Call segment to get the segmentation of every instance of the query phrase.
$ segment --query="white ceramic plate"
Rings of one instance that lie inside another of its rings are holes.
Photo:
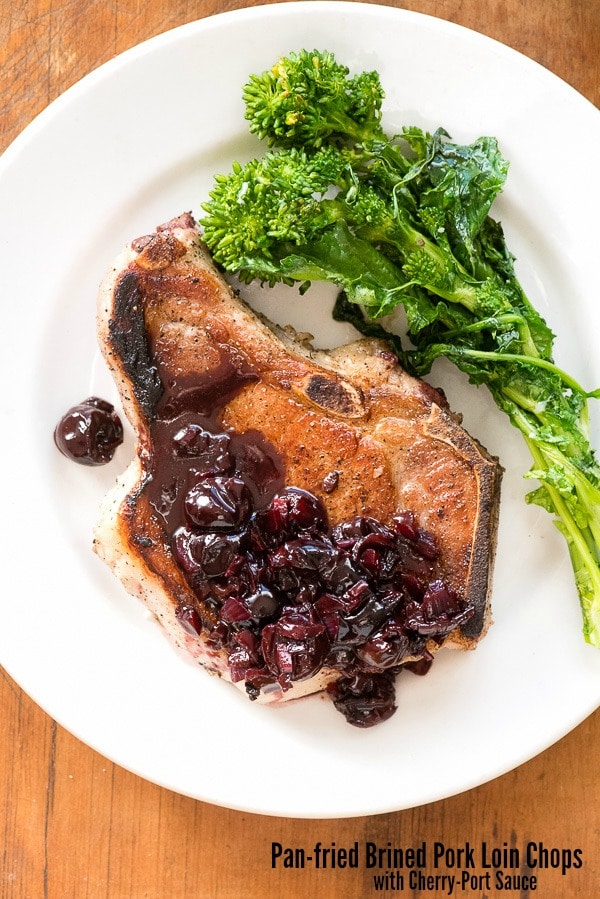
[[[278,710],[261,708],[180,657],[138,603],[127,596],[91,552],[91,532],[100,498],[132,454],[130,438],[107,469],[91,470],[68,463],[53,447],[53,426],[67,407],[93,392],[115,399],[115,391],[96,353],[94,327],[95,293],[104,269],[125,242],[186,209],[198,212],[215,173],[259,151],[243,120],[241,87],[250,73],[264,70],[281,54],[304,47],[329,48],[355,69],[377,67],[387,91],[385,118],[390,131],[412,122],[432,129],[443,124],[455,139],[469,141],[484,133],[496,135],[511,163],[508,187],[494,211],[505,225],[524,285],[557,332],[557,359],[586,385],[598,386],[597,211],[600,205],[600,174],[594,158],[600,142],[600,114],[586,101],[549,72],[502,45],[441,20],[374,5],[309,2],[236,11],[176,29],[127,52],[85,78],[41,114],[6,152],[0,170],[2,317],[1,342],[2,598],[0,602],[0,661],[29,694],[62,725],[110,759],[152,781],[199,799],[243,810],[286,816],[337,817],[377,813],[422,804],[476,786],[520,764],[559,739],[600,704],[600,652],[583,643],[577,599],[565,547],[546,514],[523,503],[529,459],[518,437],[482,391],[470,388],[444,364],[434,371],[471,429],[506,467],[494,595],[495,625],[475,654],[442,653],[426,679],[404,675],[398,687],[398,712],[387,724],[364,732],[348,726],[329,702],[314,697]],[[289,303],[256,290],[251,297],[283,324],[289,321],[316,334],[320,346],[348,339],[349,329],[333,325],[321,302]]]

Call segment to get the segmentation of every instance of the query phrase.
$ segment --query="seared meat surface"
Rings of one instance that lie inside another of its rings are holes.
[[[177,643],[205,665],[268,702],[319,690],[341,676],[333,661],[342,657],[332,610],[341,608],[349,593],[372,590],[391,554],[389,528],[412,539],[408,574],[388,576],[382,595],[396,626],[411,627],[421,603],[431,610],[446,602],[446,628],[424,627],[397,652],[389,671],[420,658],[430,659],[442,644],[472,648],[487,630],[500,481],[500,466],[462,427],[439,391],[405,373],[384,343],[363,339],[331,351],[317,351],[257,316],[226,284],[210,260],[191,215],[185,215],[132,242],[114,262],[100,289],[98,316],[99,340],[137,439],[137,456],[105,500],[95,535],[95,547],[130,592],[141,597]],[[317,574],[299,577],[309,564],[288,562],[294,552],[309,553],[302,523],[286,535],[286,564],[274,541],[273,502],[279,515],[283,495],[288,516],[291,496],[323,519],[310,532],[311,566],[317,554],[339,563],[335,579],[317,588]],[[282,649],[266,675],[277,621],[293,620],[293,602],[304,610],[312,648],[286,669]],[[370,533],[369,553],[356,563],[365,576],[339,574],[346,562],[325,548],[337,532],[336,554],[352,530],[353,545]],[[216,533],[228,559],[219,558],[210,590],[196,569],[200,540],[206,573],[206,547]],[[261,596],[248,637],[244,629],[244,607],[232,586],[238,577],[238,595],[250,576]],[[262,514],[272,528],[265,539],[254,526]],[[304,593],[294,596],[290,569]],[[373,651],[363,651],[361,665],[368,667]],[[243,544],[253,564],[240,562]],[[261,635],[271,625],[269,651]],[[345,633],[352,615],[341,612]],[[267,558],[278,574],[264,573]],[[234,663],[246,654],[245,666]]]

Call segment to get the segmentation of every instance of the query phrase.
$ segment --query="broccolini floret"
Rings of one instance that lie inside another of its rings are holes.
[[[231,174],[217,176],[215,185],[204,208],[210,214],[202,220],[205,241],[212,249],[214,258],[229,270],[245,267],[241,260],[263,253],[266,258],[272,258],[275,245],[283,241],[299,245],[310,241],[328,222],[322,211],[321,201],[333,178],[339,178],[339,172],[333,170],[335,162],[341,162],[336,153],[318,153],[309,160],[303,151],[293,149],[282,153],[270,153],[243,166],[235,162]]]
[[[317,149],[326,140],[350,138],[358,142],[381,135],[380,123],[383,92],[377,72],[367,72],[351,77],[347,67],[338,63],[331,52],[301,50],[282,58],[269,70],[260,75],[253,75],[244,89],[244,99],[251,132],[281,146],[306,146]]]

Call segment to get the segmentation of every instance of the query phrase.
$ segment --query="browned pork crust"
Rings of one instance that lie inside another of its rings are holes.
[[[356,515],[369,515],[386,522],[403,509],[415,511],[420,524],[435,535],[441,549],[440,574],[460,597],[475,606],[475,615],[446,639],[446,644],[470,649],[485,632],[490,622],[490,595],[501,471],[497,461],[466,433],[440,393],[404,372],[385,344],[367,338],[331,351],[317,351],[259,318],[229,288],[209,258],[191,216],[185,215],[133,242],[118,257],[104,279],[99,295],[98,324],[100,346],[117,384],[123,405],[138,440],[136,457],[104,502],[95,537],[95,550],[110,565],[127,590],[143,599],[175,640],[203,664],[227,678],[226,656],[182,629],[175,615],[178,606],[195,603],[187,580],[173,558],[164,526],[149,502],[146,489],[155,452],[151,426],[167,384],[227,364],[254,373],[222,408],[222,426],[240,433],[256,428],[274,445],[285,462],[286,482],[315,493],[324,502],[332,525]],[[319,689],[335,674],[323,671],[283,694],[274,689],[265,699],[289,698]]]

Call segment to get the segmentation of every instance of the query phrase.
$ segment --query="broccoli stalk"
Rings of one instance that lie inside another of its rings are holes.
[[[585,640],[600,648],[600,471],[588,434],[588,400],[600,392],[588,393],[553,362],[553,333],[522,290],[500,224],[489,216],[490,205],[504,185],[508,168],[494,138],[484,137],[467,146],[454,144],[442,128],[431,135],[414,126],[388,138],[381,125],[383,91],[376,72],[354,76],[329,53],[301,51],[279,60],[272,70],[251,78],[243,91],[250,130],[271,145],[264,156],[217,178],[201,220],[205,240],[218,263],[244,281],[299,283],[303,292],[312,280],[329,280],[341,289],[334,316],[352,322],[361,332],[388,338],[406,369],[423,376],[440,355],[449,358],[476,384],[486,384],[496,402],[522,434],[534,460],[529,476],[540,482],[527,498],[552,513],[567,542],[581,603]],[[379,320],[400,304],[405,308],[410,346],[382,327]]]

